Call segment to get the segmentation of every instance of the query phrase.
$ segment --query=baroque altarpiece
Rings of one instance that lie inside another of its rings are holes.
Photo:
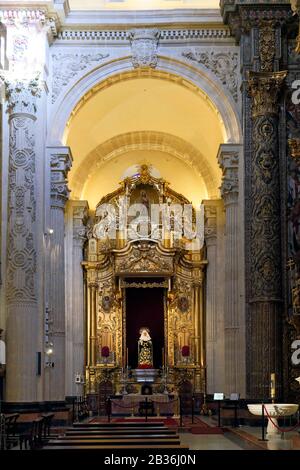
[[[163,305],[161,310],[163,317],[163,334],[162,361],[153,366],[167,371],[167,386],[169,390],[176,391],[179,384],[188,379],[193,385],[195,393],[206,393],[205,332],[205,273],[207,264],[204,245],[201,249],[188,249],[190,241],[186,239],[178,240],[174,239],[171,232],[158,239],[152,236],[127,239],[125,232],[117,230],[115,239],[100,239],[95,236],[98,219],[96,209],[96,214],[90,226],[84,261],[86,295],[86,393],[97,393],[99,383],[108,379],[113,383],[115,393],[121,392],[124,385],[124,371],[127,370],[127,386],[136,391],[134,374],[128,377],[128,346],[126,342],[128,325],[128,312],[126,312],[126,290],[131,289],[139,289],[142,293],[152,288],[154,296],[157,289],[163,290]],[[165,180],[152,176],[147,165],[142,165],[140,171],[135,175],[124,180],[116,191],[106,196],[99,202],[98,207],[109,204],[116,208],[121,198],[125,198],[130,205],[138,202],[144,204],[169,204],[184,205],[190,203],[185,197],[173,191]],[[149,319],[146,314],[139,327],[147,326]],[[158,392],[161,386],[161,379],[155,381]],[[153,349],[159,347],[154,340]],[[137,312],[131,311],[130,315],[134,316]]]

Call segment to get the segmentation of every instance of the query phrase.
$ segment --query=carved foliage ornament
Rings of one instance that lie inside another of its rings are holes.
[[[132,63],[134,68],[155,68],[158,60],[157,55],[157,51],[158,43],[160,35],[160,31],[156,29],[135,29],[130,32],[129,37],[131,41],[132,59]]]
[[[275,25],[273,21],[264,21],[266,22],[261,22],[260,26],[259,35],[259,53],[260,57],[261,71],[270,72],[273,70],[273,64],[275,56],[276,51],[275,38]]]
[[[230,92],[236,102],[238,101],[238,52],[219,52],[215,51],[207,52],[206,50],[193,48],[193,49],[182,52],[183,57],[203,65],[215,74],[222,83]]]
[[[82,71],[91,66],[98,63],[109,56],[109,54],[98,53],[94,54],[68,54],[58,53],[52,55],[53,72],[52,95],[52,103],[54,103],[64,87],[66,87],[72,79],[76,77],[80,71]]]
[[[5,94],[7,102],[7,108],[8,112],[13,113],[25,113],[31,115],[35,115],[37,108],[36,102],[37,98],[41,96],[41,92],[42,92],[40,80],[40,76],[37,72],[33,78],[26,80],[18,80],[14,79],[7,74],[0,75],[0,79],[5,85]]]
[[[287,71],[275,72],[250,72],[248,74],[248,91],[252,99],[252,117],[271,115],[278,115],[279,108],[278,99],[282,86],[287,75]]]

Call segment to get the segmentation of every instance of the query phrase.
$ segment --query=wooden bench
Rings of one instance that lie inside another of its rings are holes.
[[[97,445],[93,446],[88,445],[84,446],[83,445],[73,446],[58,446],[52,445],[54,446],[47,446],[40,450],[57,450],[61,451],[63,450],[70,451],[79,450],[77,451],[88,450],[120,450],[125,449],[123,450],[134,449],[139,449],[139,446],[133,445],[123,446],[125,445],[109,445],[101,446]],[[189,448],[188,446],[179,444],[180,445],[159,445],[147,445],[147,449],[184,449],[188,450]]]

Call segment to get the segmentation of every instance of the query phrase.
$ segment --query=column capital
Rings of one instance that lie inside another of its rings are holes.
[[[17,79],[8,73],[2,72],[0,75],[0,79],[5,86],[5,95],[7,102],[7,110],[11,115],[16,114],[24,114],[28,116],[35,116],[37,109],[37,98],[41,97],[42,89],[39,72],[34,78],[24,79]]]
[[[256,72],[248,71],[248,92],[252,99],[252,117],[255,118],[261,116],[274,115],[278,115],[279,107],[278,99],[282,86],[287,75],[287,71],[273,72]]]
[[[64,209],[66,203],[70,192],[67,185],[67,175],[72,165],[72,156],[71,151],[69,147],[51,147],[50,150],[51,181],[51,207],[55,207],[59,208]]]
[[[224,144],[220,146],[218,154],[218,159],[219,165],[222,171],[223,178],[222,179],[222,184],[220,188],[222,198],[225,204],[237,203],[239,191],[239,180],[238,176],[239,166],[239,160],[242,146],[238,144]]]

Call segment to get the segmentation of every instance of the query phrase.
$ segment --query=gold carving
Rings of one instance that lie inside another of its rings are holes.
[[[288,142],[292,158],[297,159],[297,161],[300,157],[300,140],[299,138],[297,139],[289,139]]]
[[[287,71],[275,72],[256,72],[248,71],[248,91],[253,100],[252,103],[252,117],[255,118],[260,116],[277,115],[279,111],[278,99],[281,88],[287,75]]]
[[[205,332],[203,318],[203,283],[205,266],[207,262],[203,259],[205,251],[189,252],[184,250],[184,244],[167,248],[164,244],[152,239],[138,239],[129,241],[122,235],[122,244],[115,244],[90,237],[83,264],[86,271],[87,297],[87,367],[86,371],[87,389],[91,392],[97,389],[97,384],[104,373],[108,370],[116,389],[122,389],[123,385],[120,381],[120,370],[126,366],[126,311],[125,288],[165,288],[164,315],[165,347],[169,377],[174,377],[174,368],[189,367],[191,378],[197,386],[196,389],[204,392],[205,382],[197,379],[204,360],[203,348]],[[119,196],[123,196],[129,201],[140,196],[141,190],[146,191],[147,201],[151,202],[184,204],[189,203],[187,199],[170,188],[165,180],[153,177],[148,165],[141,165],[139,173],[121,183],[120,188],[104,197],[99,204],[105,202],[117,205]],[[110,354],[108,358],[101,358],[102,346],[108,346]],[[189,346],[190,352],[188,359],[182,357],[182,346]],[[155,276],[164,278],[159,280],[147,279]],[[126,276],[137,278],[130,282]],[[99,222],[95,217],[94,226]],[[195,290],[197,294],[195,303]]]
[[[273,21],[263,21],[258,25],[260,26],[259,35],[259,53],[260,57],[261,71],[266,72],[272,72],[276,49],[275,44],[275,30]]]

